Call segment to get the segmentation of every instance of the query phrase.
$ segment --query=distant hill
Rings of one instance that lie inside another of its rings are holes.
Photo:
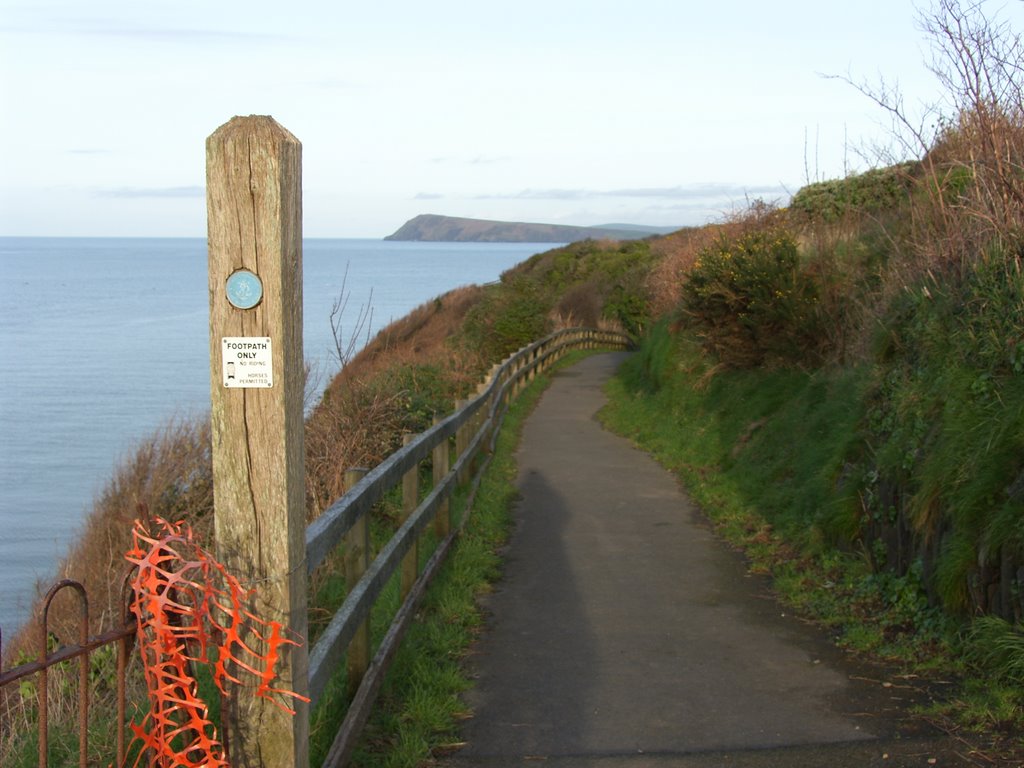
[[[636,225],[605,225],[593,227],[585,227],[532,223],[507,222],[424,214],[415,217],[407,222],[395,232],[383,239],[399,241],[536,242],[549,243],[566,243],[589,239],[639,239],[653,235],[673,232],[676,228],[645,227]]]

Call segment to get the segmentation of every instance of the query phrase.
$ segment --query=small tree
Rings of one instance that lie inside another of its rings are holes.
[[[944,89],[944,102],[926,107],[920,116],[911,116],[898,89],[884,83],[874,87],[848,81],[889,113],[894,120],[894,136],[904,156],[886,158],[889,162],[909,156],[922,160],[918,202],[912,211],[919,270],[957,266],[973,261],[994,245],[1005,253],[1015,254],[1024,223],[1024,45],[1006,22],[986,14],[982,3],[938,0],[930,11],[922,13],[918,22],[933,46],[929,68]]]

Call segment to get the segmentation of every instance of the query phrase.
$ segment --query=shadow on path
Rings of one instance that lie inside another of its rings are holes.
[[[601,386],[623,360],[622,353],[594,356],[557,375],[526,424],[518,457],[520,494],[502,582],[488,600],[489,626],[470,661],[478,683],[467,697],[474,714],[462,731],[467,745],[447,762],[451,765],[516,765],[541,759],[549,765],[927,766],[939,745],[908,726],[904,693],[849,667],[821,633],[785,613],[769,595],[765,581],[749,576],[740,557],[718,541],[670,474],[623,439],[604,431],[593,417],[605,401]],[[970,765],[947,754],[940,765]]]

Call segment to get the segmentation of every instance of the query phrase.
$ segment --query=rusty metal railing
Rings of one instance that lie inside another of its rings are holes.
[[[88,731],[90,696],[90,658],[95,651],[105,646],[116,645],[116,706],[117,710],[116,765],[124,765],[126,754],[127,701],[126,683],[129,658],[135,636],[135,620],[128,608],[130,596],[126,581],[122,591],[122,626],[95,636],[89,636],[89,605],[86,590],[80,582],[66,579],[53,585],[44,597],[38,631],[37,659],[5,670],[0,669],[0,690],[13,683],[35,677],[38,709],[38,764],[40,768],[47,768],[49,758],[49,690],[48,680],[52,667],[71,661],[78,662],[78,680],[76,696],[78,727],[79,767],[88,768]],[[65,590],[70,591],[77,601],[77,643],[50,650],[49,608],[57,595]],[[3,657],[2,634],[0,634],[0,661]]]

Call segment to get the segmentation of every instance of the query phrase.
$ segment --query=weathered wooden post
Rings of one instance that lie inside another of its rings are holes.
[[[255,590],[250,611],[266,620],[279,622],[304,645],[283,647],[278,667],[281,687],[306,696],[308,687],[304,485],[303,409],[301,143],[269,116],[234,117],[207,139],[207,190],[209,266],[212,452],[217,553],[223,563]],[[294,717],[248,688],[231,695],[223,722],[229,738],[231,764],[237,768],[305,768],[308,763],[308,705],[296,700]]]

